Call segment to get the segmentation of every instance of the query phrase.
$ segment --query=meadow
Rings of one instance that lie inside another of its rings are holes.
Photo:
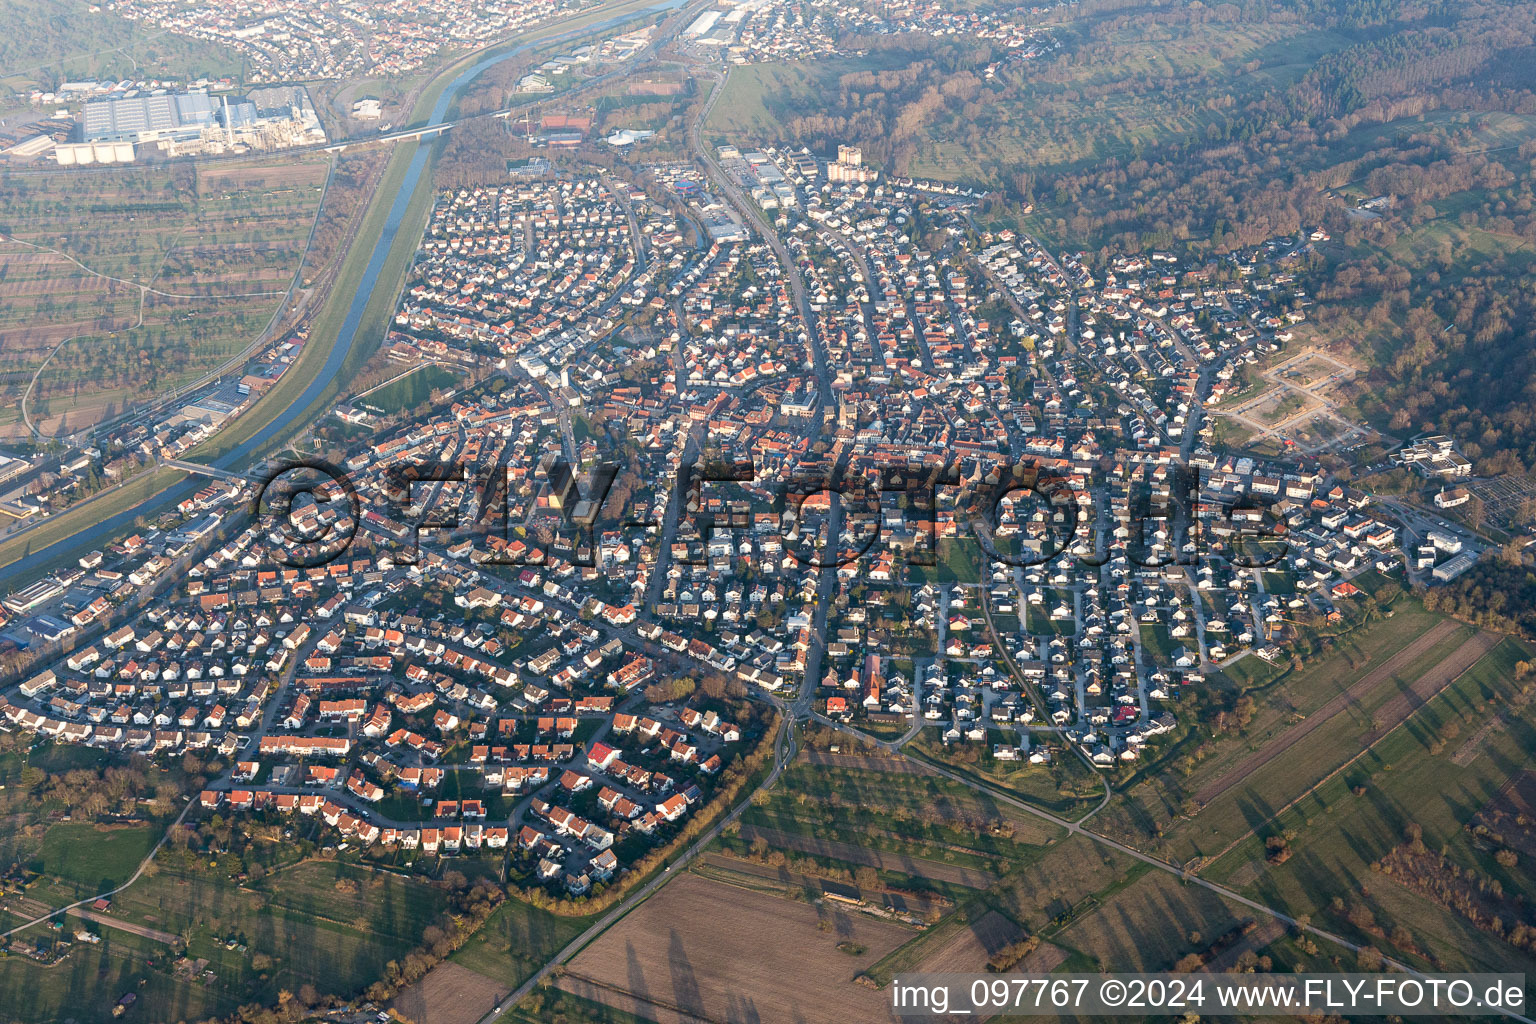
[[[824,843],[833,836],[856,847],[914,859],[906,873],[919,875],[925,862],[972,867],[984,873],[999,871],[1007,861],[1035,856],[1036,848],[1051,841],[1060,831],[1049,824],[960,785],[935,776],[797,764],[781,777],[781,784],[759,797],[742,817],[743,835],[750,826]],[[821,855],[836,859],[836,854],[820,848]]]
[[[1220,849],[1250,827],[1238,822],[1237,804],[1251,798],[1250,788],[1229,785],[1234,772],[1256,770],[1245,763],[1262,755],[1272,756],[1278,744],[1308,736],[1306,743],[1285,753],[1252,779],[1279,806],[1349,756],[1348,744],[1373,728],[1373,715],[1394,696],[1460,647],[1474,631],[1425,610],[1416,600],[1403,599],[1393,606],[1392,614],[1333,635],[1327,650],[1295,669],[1285,662],[1272,666],[1251,655],[1205,683],[1230,699],[1250,698],[1253,715],[1241,734],[1210,737],[1160,771],[1142,774],[1095,818],[1095,828],[1179,862]],[[1201,794],[1213,806],[1200,814],[1198,827],[1181,823]],[[1291,733],[1304,722],[1309,732]]]
[[[102,937],[98,945],[76,943],[60,964],[45,967],[19,957],[0,959],[0,1006],[27,1006],[26,1021],[62,1020],[66,1010],[82,1021],[109,1019],[112,1002],[125,991],[137,991],[144,1019],[175,1020],[226,1014],[253,999],[274,1004],[281,990],[297,992],[307,984],[317,992],[350,996],[383,974],[386,963],[420,945],[424,929],[441,919],[448,906],[443,890],[414,878],[330,861],[308,860],[274,872],[259,883],[237,885],[211,873],[203,874],[173,854],[167,860],[185,871],[156,863],[143,877],[114,898],[109,919],[151,934],[136,934],[107,923],[84,926]],[[206,973],[195,977],[175,967],[181,953],[191,960],[206,960]],[[55,934],[39,925],[22,935],[31,941]],[[176,935],[175,949],[151,936]],[[71,918],[66,933],[82,926]]]
[[[139,866],[164,832],[163,828],[151,824],[108,826],[79,822],[62,822],[48,827],[43,840],[40,858],[31,866],[41,874],[57,879],[84,895],[108,890],[125,882]]]
[[[591,923],[587,918],[560,916],[536,908],[521,900],[509,899],[500,906],[470,940],[451,957],[451,962],[513,987],[520,985],[560,949]]]
[[[1519,919],[1532,896],[1529,872],[1497,862],[1494,848],[1468,829],[1475,815],[1500,793],[1512,775],[1529,767],[1533,727],[1529,699],[1512,681],[1512,665],[1527,653],[1512,641],[1505,641],[1412,717],[1269,823],[1260,833],[1237,844],[1201,872],[1293,915],[1308,915],[1317,923],[1362,942],[1373,944],[1417,967],[1445,970],[1527,970],[1530,956],[1458,914],[1375,869],[1380,859],[1402,842],[1410,825],[1421,829],[1426,847],[1443,852],[1460,869],[1501,884],[1511,922]],[[1277,865],[1264,844],[1270,836],[1285,839],[1288,855]],[[1500,728],[1487,727],[1495,715]]]
[[[20,400],[31,388],[28,408],[45,434],[73,430],[112,418],[218,369],[257,341],[296,272],[320,204],[328,163],[322,155],[243,160],[206,167],[197,164],[11,172],[0,183],[0,392],[13,436],[22,432]]]

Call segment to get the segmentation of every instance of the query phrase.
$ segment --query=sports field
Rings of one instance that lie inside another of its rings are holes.
[[[389,414],[412,408],[425,401],[435,390],[458,388],[466,382],[464,377],[444,367],[426,364],[401,378],[375,390],[360,400],[361,404]]]

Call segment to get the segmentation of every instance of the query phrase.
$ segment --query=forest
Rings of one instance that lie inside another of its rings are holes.
[[[117,78],[135,75],[192,79],[204,76],[241,75],[245,64],[237,52],[217,42],[155,31],[83,0],[0,0],[0,22],[8,30],[0,36],[0,96],[25,92],[27,87],[54,88],[63,81],[90,77]]]
[[[1358,349],[1375,368],[1361,413],[1399,436],[1434,430],[1461,438],[1480,475],[1536,469],[1536,337],[1532,337],[1532,242],[1536,242],[1536,97],[1531,88],[1536,66],[1536,10],[1525,4],[1374,5],[1357,42],[1324,56],[1286,90],[1272,91],[1208,124],[1201,138],[1175,140],[1143,149],[1135,159],[1060,172],[1040,180],[1041,222],[1058,236],[1119,250],[1170,245],[1216,254],[1322,226],[1334,240],[1320,247],[1311,282],[1320,301],[1312,317],[1329,336]],[[1380,197],[1385,206],[1362,214],[1359,200]]]
[[[1447,587],[1429,589],[1425,595],[1426,606],[1456,616],[1481,627],[1514,633],[1530,640],[1536,640],[1536,574],[1511,560],[1501,558],[1482,561]]]

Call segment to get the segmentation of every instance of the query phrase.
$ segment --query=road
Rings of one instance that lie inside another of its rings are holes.
[[[808,719],[819,668],[831,591],[835,588],[835,567],[822,568],[813,633],[813,645],[807,659],[807,670],[794,701],[787,707],[775,698],[759,697],[790,712],[782,717],[774,742],[773,764],[765,780],[659,873],[572,941],[482,1019],[482,1024],[489,1024],[533,990],[556,969],[669,881],[678,867],[691,861],[746,810],[755,794],[772,786],[798,750],[794,734],[796,723]],[[830,378],[803,283],[785,248],[754,209],[728,181],[703,147],[700,131],[723,87],[724,77],[690,130],[692,143],[714,179],[741,213],[749,216],[782,264],[809,335],[823,402],[832,401]],[[829,522],[834,546],[841,531],[840,503],[835,501]],[[668,525],[675,528],[675,515],[683,495],[675,495],[668,509]],[[659,560],[654,574],[658,580],[663,568]]]
[[[1228,900],[1357,953],[1362,947],[1339,935],[1298,920],[1277,909],[1087,828],[1084,824],[1107,805],[1113,794],[1107,782],[1102,800],[1075,822],[1045,811],[924,759],[921,763],[939,775],[1058,826],[1070,835],[1079,835],[1219,895]],[[783,265],[810,336],[820,392],[825,403],[834,400],[816,325],[798,270],[783,246],[755,208],[729,180],[702,143],[701,128],[725,86],[723,76],[689,132],[693,149],[718,189],[757,229]],[[793,723],[808,718],[856,735],[888,751],[909,757],[897,742],[875,740],[861,732],[811,713],[811,700],[818,676],[830,594],[835,585],[835,569],[830,566],[821,569],[812,645],[800,689],[776,737],[773,769],[754,793],[773,785],[794,753]],[[491,1024],[559,967],[670,880],[676,868],[695,857],[750,805],[751,793],[661,872],[567,945],[480,1022]],[[835,550],[840,534],[840,503],[834,500],[831,538]],[[1387,957],[1387,964],[1406,973],[1419,973]],[[1527,1020],[1511,1013],[1512,1019]]]
[[[658,873],[568,944],[483,1019],[489,1024],[602,933],[666,884],[681,865],[686,865],[744,813],[754,794],[774,785],[796,753],[795,726],[810,718],[868,739],[864,734],[810,712],[812,697],[818,680],[831,595],[835,590],[835,569],[829,565],[820,570],[811,649],[800,688],[791,704],[757,695],[785,711],[774,736],[772,765],[764,780]],[[1107,785],[1102,801],[1082,817],[1072,821],[1041,809],[942,766],[907,755],[900,747],[921,727],[917,722],[899,741],[873,741],[883,749],[923,764],[929,771],[1052,824],[1070,835],[1079,835],[1280,922],[1358,953],[1360,946],[1339,935],[1301,922],[1278,910],[1086,827],[1086,822],[1109,802],[1112,794]],[[717,86],[690,130],[690,141],[714,184],[740,214],[750,221],[778,258],[788,278],[794,301],[803,318],[823,408],[830,408],[835,399],[819,329],[800,272],[787,250],[757,209],[720,168],[701,140],[701,128],[726,85],[726,74],[721,74]],[[133,874],[123,885],[30,920],[0,935],[7,936],[126,889],[137,880],[190,809],[190,803]],[[841,502],[834,501],[829,519],[831,546],[835,552],[841,535]],[[571,436],[567,417],[562,417],[562,434],[569,454]],[[1419,973],[1389,958],[1386,963],[1409,974]],[[680,495],[669,506],[669,517],[674,523]],[[264,728],[270,725],[270,714],[279,702],[272,698]],[[1511,1013],[1509,1017],[1526,1022],[1526,1017]],[[79,916],[95,919],[86,911]],[[312,792],[295,786],[293,791]]]
[[[690,143],[696,156],[717,188],[737,212],[750,222],[778,259],[789,283],[793,300],[804,323],[822,410],[834,409],[836,401],[823,340],[798,266],[758,208],[725,173],[702,140],[702,128],[726,87],[729,69],[718,74],[718,83],[689,130]],[[829,553],[820,559],[828,563],[821,567],[811,634],[811,643],[805,662],[805,684],[792,710],[798,720],[807,719],[825,650],[827,616],[837,584],[836,565],[843,525],[843,503],[835,491],[831,495],[827,524]],[[836,462],[833,480],[841,480],[847,464],[847,455],[845,451]],[[821,436],[814,419],[807,432]]]
[[[140,877],[172,833],[184,820],[193,803],[189,801],[187,805],[139,866],[132,876],[121,885],[107,891],[54,910],[44,915],[33,918],[1,934],[0,938],[4,938],[82,906],[101,898],[109,897],[129,887]],[[557,42],[573,33],[572,32],[560,33],[546,36],[544,32],[537,32],[518,47],[505,54],[486,58],[471,66],[467,71],[459,72],[439,98],[432,114],[432,120],[442,122],[442,116],[455,94],[471,81],[479,72],[492,63],[513,55],[535,45]],[[408,198],[427,163],[425,152],[420,152],[411,168],[416,173],[408,175],[401,189],[401,195],[396,197],[396,206],[403,206],[402,201]],[[71,545],[78,547],[87,546],[94,537],[94,531],[92,537],[86,537],[82,534],[78,534],[48,547],[22,560],[29,563],[49,557],[44,553],[57,547]],[[112,516],[106,523],[100,524],[101,528],[109,531],[112,525],[120,521],[129,522],[142,511],[143,505],[128,510],[124,513]],[[703,5],[697,4],[682,11],[668,22],[674,35],[686,23],[685,16]],[[366,275],[364,285],[354,299],[353,306],[359,309],[366,300],[371,287],[369,279],[378,275],[374,274]],[[306,407],[311,399],[311,389],[306,389],[292,407],[295,411]],[[606,23],[595,23],[572,31],[576,33],[585,33],[601,30]],[[648,59],[667,36],[659,34],[657,40],[643,52]],[[284,295],[290,296],[303,268],[302,262],[293,279]],[[236,451],[240,454],[245,454],[256,445],[261,433],[258,437]],[[631,74],[644,61],[637,61],[616,74]],[[389,249],[389,244],[384,244],[375,256],[375,262],[382,263],[383,256]],[[278,705],[275,696],[270,703],[267,719],[264,723],[264,729],[270,726],[270,712]],[[286,298],[262,333],[269,330],[286,303]],[[98,273],[75,260],[83,272],[94,274]],[[314,230],[312,225],[309,240],[306,244],[306,254],[313,241]],[[7,569],[12,572],[24,569],[24,565],[14,564]],[[360,235],[352,240],[354,246],[364,241]],[[149,502],[157,501],[163,498],[163,494],[150,498]],[[132,282],[125,282],[135,287],[139,287],[143,291],[145,287]],[[777,742],[782,750],[784,740],[782,735]],[[356,337],[356,327],[355,322],[352,326],[352,336]],[[636,643],[636,649],[642,649],[648,645]],[[155,289],[147,289],[157,294],[167,294]],[[398,225],[398,218],[392,215],[391,221]],[[391,234],[387,224],[383,233]],[[342,334],[347,334],[347,325],[343,326]],[[292,665],[297,665],[301,659],[295,658]],[[209,475],[226,475],[215,471]],[[227,785],[227,779],[222,782],[215,785]],[[208,472],[208,467],[202,467],[204,472]],[[327,188],[331,180],[328,174]],[[282,421],[281,414],[276,422]],[[345,356],[344,350],[339,354]],[[336,362],[339,369],[339,358]],[[327,369],[331,365],[328,360]],[[353,319],[349,315],[349,322]]]
[[[222,470],[204,464],[175,459],[170,459],[161,464],[165,466],[182,470],[190,474],[237,482],[256,481],[263,479],[260,474],[245,474],[228,470]]]

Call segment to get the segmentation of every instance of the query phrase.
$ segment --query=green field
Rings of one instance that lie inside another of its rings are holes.
[[[385,963],[420,943],[422,930],[442,913],[446,905],[441,892],[419,881],[384,872],[371,872],[337,863],[311,861],[272,875],[258,886],[236,889],[227,883],[164,873],[119,895],[116,912],[186,937],[190,954],[218,956],[232,977],[245,985],[263,981],[248,961],[230,957],[217,940],[236,936],[274,960],[266,986],[275,994],[277,986],[295,989],[306,980],[321,990],[346,994],[378,978]],[[356,890],[342,891],[336,884],[344,880],[356,883]]]
[[[819,61],[814,63],[753,64],[732,68],[723,93],[715,104],[704,130],[707,137],[719,142],[781,137],[787,114],[804,107],[819,95],[835,92],[837,80],[842,74],[875,66],[898,66],[895,60],[871,62],[861,59]]]
[[[932,127],[911,168],[913,174],[945,180],[998,180],[1003,168],[1076,168],[1109,158],[1125,158],[1152,144],[1196,138],[1221,117],[1218,106],[1204,102],[1216,95],[1252,95],[1297,81],[1320,55],[1348,44],[1340,35],[1280,24],[1212,24],[1154,28],[1140,22],[1095,40],[1109,53],[1047,78],[1020,71],[1021,89],[989,105],[979,122],[964,125],[951,119]],[[1259,64],[1252,73],[1236,74],[1239,66]],[[945,144],[960,136],[978,145]],[[1134,87],[1141,82],[1153,83],[1151,88]]]
[[[799,763],[784,774],[778,785],[756,799],[741,820],[743,829],[766,826],[796,838],[781,848],[729,832],[716,846],[729,856],[766,864],[778,872],[765,879],[709,865],[699,871],[752,889],[795,900],[819,895],[818,876],[855,884],[867,897],[874,880],[903,892],[927,892],[941,916],[867,970],[877,985],[919,966],[994,910],[1029,934],[1054,935],[1102,906],[1108,922],[1127,920],[1117,896],[1149,871],[1149,867],[1101,846],[1084,836],[1071,836],[1032,815],[993,801],[988,795],[938,777],[860,768]],[[801,853],[801,843],[809,841],[826,846],[849,842],[863,851],[907,857],[915,874],[864,867],[833,855]],[[930,865],[989,873],[984,884],[958,885],[923,877]],[[1152,901],[1141,901],[1133,912],[1146,917]],[[1100,924],[1084,927],[1084,936],[1097,934]]]
[[[1244,691],[1265,686],[1289,670],[1284,661],[1269,662],[1251,654],[1222,668],[1221,672],[1236,690]]]
[[[987,913],[988,908],[983,898],[973,898],[947,915],[940,921],[899,946],[867,969],[865,973],[880,986],[888,985],[895,975],[918,971],[923,961],[961,935],[964,930]]]
[[[732,829],[715,844],[723,853],[761,863],[780,864],[781,869],[870,887],[877,878],[882,885],[954,899],[967,899],[1011,870],[1037,861],[1062,834],[1054,826],[966,787],[935,776],[800,762],[785,773],[774,788],[756,798],[740,819],[742,832]]]
[[[328,164],[323,156],[308,155],[235,161],[206,168],[191,164],[11,173],[0,186],[0,328],[0,399],[19,416],[20,398],[37,376],[28,405],[35,421],[46,434],[76,429],[113,417],[205,375],[246,350],[263,330],[297,269],[319,206]]]
[[[222,994],[215,989],[177,978],[170,973],[166,948],[158,943],[123,931],[100,928],[101,942],[95,945],[77,943],[61,963],[45,967],[16,956],[0,958],[0,1006],[5,1006],[14,1020],[30,1022],[76,1021],[80,1024],[105,1024],[117,1019],[111,1013],[114,1003],[128,992],[136,993],[139,1007],[151,1009],[142,1019],[171,1021],[194,1020],[232,1011],[238,1004],[234,994]],[[66,936],[79,924],[71,921]]]
[[[1101,845],[1084,836],[1072,835],[1056,845],[1041,859],[1010,874],[992,894],[993,904],[1029,931],[1039,933],[1061,928],[1084,914],[1149,869],[1144,864]]]
[[[361,404],[387,414],[391,414],[413,408],[427,399],[434,390],[456,388],[464,384],[464,378],[450,369],[434,365],[424,365],[407,375],[380,388],[360,399]]]
[[[24,1021],[62,1020],[67,1015],[83,1022],[109,1019],[111,1003],[125,991],[138,991],[142,1020],[170,1021],[226,1014],[253,1000],[275,1004],[280,989],[295,992],[308,983],[318,992],[349,996],[381,976],[387,963],[419,945],[424,928],[440,919],[447,905],[443,891],[426,883],[387,872],[371,871],[335,862],[308,861],[274,873],[257,886],[235,886],[228,881],[159,865],[114,899],[111,918],[177,936],[191,959],[207,959],[212,978],[194,980],[174,974],[175,953],[157,939],[102,925],[88,926],[104,938],[100,946],[77,945],[58,966],[43,967],[19,958],[0,959],[0,1005],[26,1008]],[[26,934],[35,939],[54,933],[41,926]],[[188,866],[177,854],[168,854],[167,861]]]
[[[998,885],[965,901],[937,924],[891,952],[868,971],[873,979],[883,983],[895,974],[920,968],[924,960],[990,911],[997,911],[1024,930],[1069,954],[1062,969],[1093,970],[1100,964],[1137,964],[1143,969],[1165,969],[1191,947],[1189,933],[1198,933],[1200,917],[1221,926],[1234,918],[1221,899],[1205,890],[1186,886],[1171,876],[1100,846],[1084,836],[1072,836],[1051,847],[1040,859],[1010,871]]]
[[[955,583],[975,583],[981,581],[984,553],[978,541],[971,537],[941,538],[937,545],[934,565],[921,565],[908,561],[909,579],[918,584],[930,582],[942,584]]]
[[[1472,631],[1459,626],[1380,685],[1366,701],[1346,707],[1329,725],[1311,734],[1304,749],[1271,765],[1219,799],[1219,805],[1202,811],[1197,824],[1186,828],[1174,822],[1183,801],[1348,688],[1351,684],[1444,620],[1415,601],[1402,600],[1390,615],[1335,637],[1330,653],[1307,661],[1299,671],[1284,662],[1272,666],[1253,656],[1246,657],[1221,674],[1210,677],[1205,685],[1253,700],[1253,717],[1244,733],[1205,742],[1195,763],[1182,763],[1144,778],[1097,817],[1096,827],[1128,842],[1147,843],[1161,830],[1154,847],[1161,854],[1181,861],[1200,852],[1209,853],[1235,838],[1233,829],[1244,830],[1237,805],[1253,800],[1260,787],[1271,807],[1279,806],[1342,761],[1355,737],[1370,729],[1372,713],[1395,693],[1454,650]]]
[[[451,958],[453,962],[513,987],[520,985],[558,951],[590,925],[591,919],[556,915],[533,907],[524,901],[514,898],[508,900],[492,914],[481,929]]]
[[[996,887],[967,901],[937,924],[892,952],[869,970],[871,976],[882,983],[898,972],[922,969],[923,961],[989,911],[999,912],[1045,944],[1059,950],[1060,970],[1134,969],[1152,971],[1169,969],[1186,953],[1198,951],[1254,914],[1214,893],[1112,851],[1083,836],[1071,836],[1051,848],[1040,860],[1011,871]]]
[[[1505,262],[1518,257],[1521,262],[1528,262],[1533,255],[1526,240],[1513,233],[1501,233],[1474,225],[1458,223],[1458,207],[1471,207],[1480,197],[1465,195],[1463,203],[1441,203],[1436,206],[1437,211],[1444,210],[1442,215],[1400,236],[1388,250],[1394,257],[1412,265],[1425,265],[1433,263],[1461,263],[1465,266],[1490,261]]]
[[[783,801],[774,802],[780,790],[776,787],[769,800],[755,804],[753,808],[778,808],[797,818],[807,813],[803,809],[816,801],[832,804],[849,813],[852,821],[875,821],[883,816],[893,816],[910,827],[925,821],[943,825],[955,819],[972,825],[988,821],[1008,821],[1014,827],[1010,839],[1016,843],[1043,843],[1058,832],[1054,827],[1002,805],[986,795],[940,777],[821,765],[798,764],[782,776]],[[1005,845],[993,849],[982,837],[969,837],[987,855],[1007,854]],[[963,839],[967,829],[962,828],[957,836]],[[942,842],[945,837],[936,833],[934,838]]]
[[[109,827],[67,821],[49,827],[44,838],[41,859],[30,866],[41,874],[73,885],[84,894],[102,892],[120,885],[130,877],[165,831],[152,825]]]
[[[1245,919],[1253,917],[1253,912],[1204,888],[1186,884],[1166,871],[1150,870],[1137,876],[1093,911],[1079,915],[1071,925],[1050,937],[1052,944],[1113,970],[1164,971],[1171,969],[1182,955],[1203,943],[1189,939],[1193,934],[1212,941]]]
[[[0,22],[8,27],[0,42],[0,90],[21,92],[61,80],[112,79],[134,76],[191,79],[206,76],[242,76],[245,61],[236,51],[224,45],[177,35],[103,11],[85,0],[0,0]]]
[[[160,785],[169,793],[175,790],[174,781],[125,771],[122,790],[98,784],[97,769],[116,762],[108,752],[66,743],[26,745],[24,735],[0,735],[0,822],[0,871],[25,884],[24,896],[37,904],[16,907],[11,925],[38,915],[41,911],[110,889],[129,878],[167,828],[167,818],[140,817],[154,809],[133,795],[148,796]],[[99,825],[87,819],[81,806],[90,792],[110,792],[119,794],[96,804],[113,812],[134,814],[136,820]]]
[[[1377,908],[1377,918],[1402,923],[1421,939],[1435,937],[1432,947],[1446,970],[1527,969],[1529,958],[1408,889],[1372,871],[1371,864],[1400,841],[1409,822],[1422,827],[1427,847],[1447,850],[1455,862],[1499,876],[1509,894],[1528,900],[1535,892],[1528,872],[1500,869],[1486,849],[1479,849],[1464,826],[1516,772],[1530,767],[1536,724],[1530,705],[1517,697],[1512,665],[1529,652],[1508,639],[1342,774],[1322,785],[1267,826],[1264,833],[1289,835],[1293,856],[1278,868],[1265,862],[1262,840],[1252,837],[1209,866],[1205,873],[1293,913],[1325,914],[1333,895],[1365,899]],[[1502,709],[1508,725],[1479,735],[1491,716]],[[1457,735],[1434,754],[1431,746],[1454,723]],[[1470,758],[1465,745],[1477,744]]]

